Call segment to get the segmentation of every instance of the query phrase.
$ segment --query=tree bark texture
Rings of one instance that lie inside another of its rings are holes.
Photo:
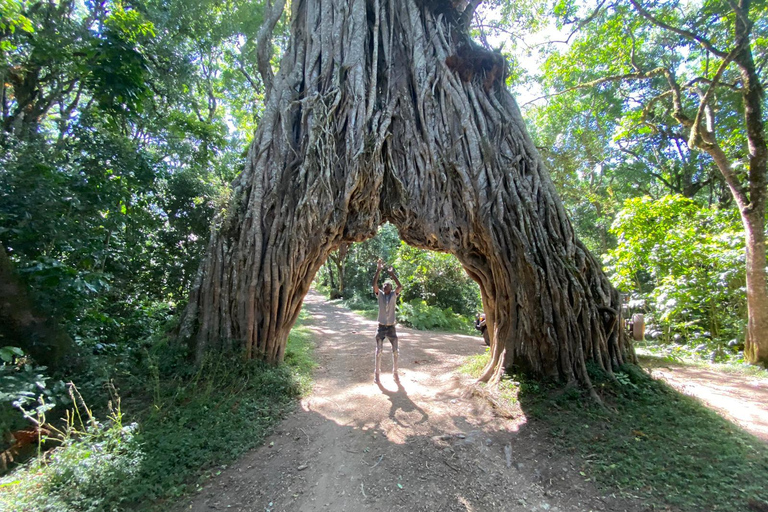
[[[744,115],[748,141],[749,161],[748,181],[749,185],[749,205],[739,204],[746,233],[746,273],[748,316],[747,332],[745,338],[745,356],[748,361],[768,368],[768,288],[766,278],[766,246],[765,223],[768,163],[768,143],[766,139],[762,107],[765,92],[761,84],[751,50],[750,35],[752,25],[743,14],[750,11],[750,0],[740,0],[736,9],[739,16],[735,23],[735,41],[740,50],[734,60],[739,68],[742,80],[742,97],[744,104]]]
[[[768,368],[768,287],[766,271],[766,246],[765,219],[768,190],[768,143],[766,139],[762,108],[765,91],[762,87],[751,49],[751,30],[753,23],[748,19],[750,0],[740,0],[731,4],[735,14],[733,48],[719,67],[723,71],[730,58],[737,67],[741,78],[741,97],[744,108],[744,125],[746,129],[748,156],[748,172],[745,180],[739,177],[730,158],[719,142],[715,130],[715,117],[709,102],[714,84],[703,98],[695,122],[691,123],[690,145],[706,152],[713,158],[738,206],[746,237],[746,280],[748,319],[745,340],[745,359],[753,364],[759,364]],[[679,120],[686,126],[685,117]]]
[[[518,106],[504,86],[504,60],[497,54],[483,50],[470,41],[466,28],[472,8],[460,13],[449,0],[317,0],[292,2],[292,34],[242,174],[235,180],[230,205],[218,220],[181,324],[181,337],[192,345],[199,360],[209,350],[243,350],[246,357],[282,361],[288,334],[316,272],[334,248],[374,236],[377,226],[387,221],[396,225],[403,240],[417,247],[455,254],[480,287],[492,340],[492,357],[481,380],[494,381],[513,365],[540,377],[591,386],[586,367],[591,364],[608,372],[636,359],[620,317],[620,298],[593,257],[577,239],[548,174],[526,130]]]

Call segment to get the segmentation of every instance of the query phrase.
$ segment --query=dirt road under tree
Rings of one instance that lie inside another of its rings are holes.
[[[392,380],[390,347],[384,352],[381,385],[372,383],[375,323],[345,309],[326,303],[323,297],[311,291],[304,301],[312,318],[309,325],[315,335],[317,368],[315,389],[263,444],[209,482],[192,500],[183,504],[179,510],[205,511],[218,510],[253,511],[494,511],[642,511],[642,504],[603,496],[578,471],[569,459],[558,455],[521,413],[501,418],[486,401],[466,393],[469,378],[455,372],[466,356],[481,353],[486,349],[480,337],[417,331],[399,327],[401,376],[399,385]]]
[[[678,391],[696,398],[722,416],[764,441],[768,442],[768,383],[768,379],[729,373],[720,372],[713,369],[683,365],[648,357],[641,357],[641,364],[657,379],[662,379]]]

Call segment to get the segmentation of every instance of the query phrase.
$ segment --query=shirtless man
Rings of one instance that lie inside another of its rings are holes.
[[[398,297],[403,289],[393,269],[390,265],[386,270],[398,286],[393,292],[391,282],[386,281],[382,290],[378,286],[379,277],[381,270],[385,267],[383,262],[380,258],[377,263],[377,269],[372,284],[374,293],[377,297],[379,310],[378,317],[378,328],[376,336],[375,365],[374,382],[379,384],[381,355],[384,338],[388,338],[392,346],[393,354],[393,374],[395,382],[399,382],[398,367],[398,340],[395,326],[396,322],[395,313],[395,307]]]

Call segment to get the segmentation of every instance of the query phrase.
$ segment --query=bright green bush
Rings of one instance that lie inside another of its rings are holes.
[[[398,250],[394,264],[404,288],[402,296],[405,302],[424,301],[427,305],[443,309],[449,308],[454,312],[471,317],[483,308],[478,285],[467,275],[458,259],[453,255],[414,248],[402,242]]]
[[[440,308],[428,305],[425,301],[414,300],[410,302],[402,302],[398,307],[398,320],[401,324],[421,330],[443,330],[473,334],[477,334],[473,326],[474,319],[454,313],[450,308]]]
[[[656,330],[662,341],[697,344],[705,342],[718,346],[741,336],[746,314],[744,266],[744,233],[734,212],[701,206],[681,196],[666,196],[656,200],[647,197],[627,200],[611,228],[618,239],[618,246],[609,252],[605,260],[609,275],[619,289],[645,304],[651,334]]]

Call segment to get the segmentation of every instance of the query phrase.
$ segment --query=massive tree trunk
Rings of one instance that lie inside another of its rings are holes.
[[[620,318],[620,297],[601,271],[600,265],[576,238],[558,196],[526,129],[517,105],[504,86],[504,59],[479,48],[467,37],[467,22],[477,1],[460,13],[451,0],[315,0],[292,2],[292,34],[242,174],[235,180],[230,206],[218,221],[182,322],[181,336],[193,346],[198,359],[208,350],[243,350],[246,357],[282,361],[288,334],[316,271],[339,244],[367,239],[386,220],[396,225],[404,241],[415,246],[455,254],[480,286],[492,339],[492,358],[481,379],[491,382],[512,366],[567,383],[577,382],[589,386],[588,363],[609,372],[635,357]]]

